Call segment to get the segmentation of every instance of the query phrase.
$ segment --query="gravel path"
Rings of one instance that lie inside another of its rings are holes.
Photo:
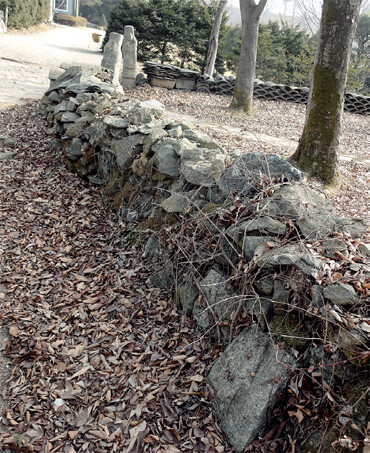
[[[25,103],[25,99],[40,99],[49,86],[48,73],[51,68],[59,65],[64,61],[70,63],[75,62],[92,65],[100,65],[102,54],[100,50],[100,44],[95,44],[91,39],[91,35],[94,30],[85,28],[75,28],[58,25],[49,26],[44,25],[26,32],[14,31],[0,35],[0,110],[12,105]]]
[[[11,61],[0,57],[0,71],[1,75],[0,82],[0,110],[16,104],[20,104],[24,103],[26,99],[40,99],[48,87],[49,83],[48,75],[49,69],[35,64],[26,64],[15,61]]]

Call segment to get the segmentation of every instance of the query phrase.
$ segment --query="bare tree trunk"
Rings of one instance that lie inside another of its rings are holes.
[[[54,12],[53,9],[53,0],[50,0],[49,17],[49,22],[52,23],[53,21]]]
[[[161,64],[164,64],[166,54],[167,46],[167,42],[163,42],[162,48],[161,51]]]
[[[210,37],[209,44],[206,61],[206,65],[204,73],[211,76],[213,75],[214,67],[217,55],[219,33],[222,21],[223,14],[227,4],[227,0],[220,0],[218,6],[213,23],[211,32]]]
[[[296,151],[292,157],[301,169],[308,172],[310,176],[319,177],[325,184],[332,185],[338,183],[337,155],[347,75],[352,43],[360,12],[361,0],[324,0],[320,29],[320,34],[316,53],[314,70],[306,116],[305,126]]]
[[[255,71],[257,51],[259,19],[268,0],[260,0],[257,5],[254,0],[240,0],[240,4],[242,23],[242,39],[237,76],[231,107],[249,114],[251,113]]]

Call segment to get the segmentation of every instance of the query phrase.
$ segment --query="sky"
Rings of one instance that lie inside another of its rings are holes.
[[[296,24],[299,24],[311,32],[315,32],[319,25],[323,0],[268,0],[261,17],[261,22],[265,22],[268,20],[276,20],[279,18],[283,18]],[[240,5],[239,0],[229,0],[228,3],[233,8],[229,11],[231,23],[240,23]],[[308,26],[304,17],[309,19]]]
[[[271,13],[282,14],[293,15],[294,10],[295,6],[295,0],[268,0],[266,7],[266,9],[269,9]],[[309,3],[314,5],[320,11],[321,4],[321,0],[309,0],[308,4]],[[239,0],[229,0],[233,6],[239,6]]]
[[[298,0],[268,0],[267,4],[265,9],[267,9],[271,12],[277,14],[281,14],[294,15],[295,12],[297,12],[297,8],[295,4]],[[306,3],[303,2],[305,5],[312,6],[316,9],[317,12],[321,12],[322,0],[306,0]],[[370,8],[370,0],[363,0],[363,9],[368,11]],[[231,5],[239,7],[239,0],[229,0]]]

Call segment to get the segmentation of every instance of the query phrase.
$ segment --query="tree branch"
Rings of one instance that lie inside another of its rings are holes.
[[[267,0],[260,0],[258,5],[256,5],[256,12],[259,16],[261,15],[264,8],[266,6]]]

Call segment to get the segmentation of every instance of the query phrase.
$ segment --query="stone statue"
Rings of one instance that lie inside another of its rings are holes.
[[[134,26],[124,26],[124,32],[122,48],[123,64],[123,68],[122,79],[121,83],[123,88],[131,89],[135,87],[135,81],[137,73],[136,64],[137,66],[137,41],[134,35]]]
[[[111,69],[113,72],[113,83],[118,83],[119,79],[119,75],[122,58],[121,49],[122,44],[123,40],[123,35],[113,32],[109,36],[109,40],[104,48],[104,53],[101,65],[104,68]]]

